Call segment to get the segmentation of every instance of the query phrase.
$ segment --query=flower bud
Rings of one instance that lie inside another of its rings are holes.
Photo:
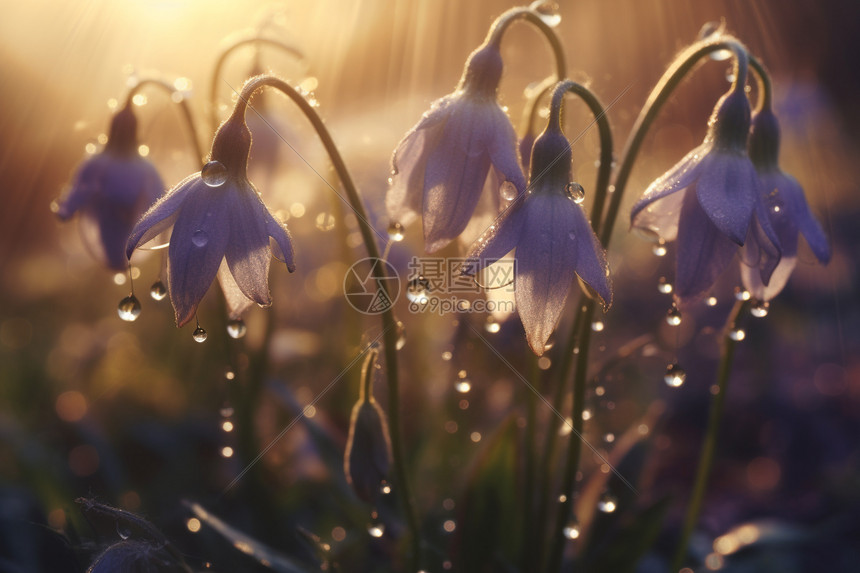
[[[732,89],[719,100],[709,121],[709,131],[706,140],[712,141],[714,146],[720,149],[737,151],[745,154],[750,125],[750,119],[751,113],[749,100],[743,90]]]

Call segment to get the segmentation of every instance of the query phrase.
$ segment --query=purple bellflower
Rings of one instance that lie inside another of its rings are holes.
[[[605,308],[609,306],[612,295],[605,253],[579,204],[581,189],[577,183],[571,183],[571,153],[569,144],[560,128],[551,124],[535,141],[532,153],[529,191],[513,203],[500,217],[470,248],[462,274],[473,275],[515,249],[515,297],[517,309],[525,330],[529,345],[538,356],[544,353],[547,341],[557,326],[575,276],[587,285],[590,294],[598,296]]]
[[[254,302],[263,307],[272,304],[267,281],[271,254],[269,237],[274,239],[291,273],[295,268],[291,238],[286,226],[272,215],[247,177],[247,164],[251,141],[250,131],[239,113],[235,113],[219,127],[214,139],[209,161],[200,172],[190,175],[174,187],[143,216],[133,230],[127,244],[127,256],[131,254],[136,247],[151,240],[172,226],[168,255],[169,291],[178,326],[182,326],[194,318],[199,303],[217,275],[226,299],[231,319],[238,319]]]
[[[86,243],[109,268],[119,271],[126,270],[128,265],[125,249],[126,242],[136,221],[164,193],[164,186],[156,168],[139,154],[137,136],[137,120],[131,107],[126,106],[112,117],[108,139],[103,150],[89,158],[79,167],[69,192],[56,203],[56,215],[65,222],[79,212],[85,231],[93,230],[98,234]],[[92,238],[85,234],[85,239]]]
[[[497,43],[489,43],[481,46],[470,55],[456,91],[434,102],[430,109],[399,143],[393,155],[391,184],[386,197],[386,206],[390,220],[406,225],[422,215],[426,252],[435,252],[459,236],[466,227],[475,210],[489,174],[493,187],[493,202],[497,213],[501,194],[509,195],[525,193],[525,180],[517,158],[516,137],[509,119],[497,102],[496,95],[503,67]]]
[[[764,280],[758,261],[758,254],[761,249],[755,237],[744,246],[744,254],[742,258],[741,273],[744,286],[757,300],[768,301],[778,294],[784,287],[797,262],[798,237],[802,234],[819,262],[826,264],[830,259],[831,253],[828,241],[821,227],[811,213],[802,188],[796,179],[780,170],[778,161],[780,134],[778,119],[767,105],[753,116],[749,147],[750,157],[758,172],[761,182],[769,220],[777,235],[783,255],[768,282]]]
[[[780,257],[779,241],[767,215],[758,175],[745,149],[751,120],[749,101],[740,84],[736,84],[717,104],[709,122],[709,128],[703,144],[692,151],[670,170],[651,184],[633,208],[631,215],[631,225],[665,241],[677,240],[677,257],[674,292],[680,303],[692,302],[707,292],[722,272],[728,267],[739,247],[752,239],[758,247],[756,259],[762,281],[767,285]]]

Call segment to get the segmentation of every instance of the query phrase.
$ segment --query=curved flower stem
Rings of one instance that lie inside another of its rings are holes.
[[[540,538],[535,536],[536,530],[535,511],[536,453],[536,435],[537,397],[534,390],[541,391],[541,371],[538,366],[537,357],[528,352],[530,367],[530,373],[529,377],[532,381],[532,388],[522,387],[526,394],[526,423],[524,444],[525,448],[525,462],[524,483],[522,501],[523,544],[521,570],[526,572],[530,564],[534,563],[534,556],[529,549],[536,546],[535,541]]]
[[[749,306],[749,301],[739,300],[735,304],[727,320],[724,333],[722,354],[717,379],[718,393],[712,398],[707,429],[697,469],[694,485],[689,502],[680,539],[673,558],[671,571],[675,572],[679,570],[686,556],[687,545],[698,518],[712,465],[730,376],[736,342],[730,335],[738,319]]]
[[[772,108],[772,83],[770,75],[759,60],[750,53],[749,58],[750,67],[755,71],[758,82],[759,90],[759,96],[757,106],[757,110],[768,109]]]
[[[509,10],[500,15],[493,23],[485,41],[486,45],[498,46],[505,31],[513,22],[522,19],[526,20],[539,29],[549,42],[555,58],[556,68],[556,77],[559,81],[566,76],[566,60],[563,47],[557,34],[543,19],[536,11],[526,7],[518,7]]]
[[[162,80],[151,78],[139,80],[129,91],[126,98],[126,106],[132,105],[133,97],[145,87],[151,85],[162,89],[168,92],[171,96],[171,101],[179,105],[184,120],[189,130],[190,141],[193,147],[196,160],[201,161],[205,158],[198,140],[198,133],[196,125],[185,97],[172,85]],[[172,97],[175,94],[180,94],[181,98],[177,100]]]
[[[552,76],[541,81],[538,85],[531,89],[527,89],[526,94],[528,98],[527,102],[524,108],[521,122],[523,135],[533,134],[535,120],[537,116],[538,106],[539,102],[550,89],[560,81],[556,77]]]
[[[398,334],[393,309],[389,307],[381,315],[388,389],[388,416],[397,488],[406,518],[411,544],[411,568],[413,572],[420,569],[422,545],[419,530],[419,523],[413,501],[404,461],[401,434],[398,364],[396,345]],[[310,121],[328,154],[345,190],[349,202],[355,214],[369,258],[379,261],[380,255],[376,240],[376,233],[369,223],[362,199],[338,149],[324,123],[315,110],[298,91],[281,79],[268,75],[261,75],[247,80],[231,117],[243,117],[249,99],[254,92],[265,86],[277,89],[290,98]],[[376,287],[389,296],[384,265],[379,265],[376,272],[380,274]]]
[[[278,40],[256,36],[249,38],[241,39],[227,46],[220,54],[215,65],[210,82],[209,103],[209,122],[210,126],[213,131],[219,126],[218,115],[217,93],[224,65],[228,56],[237,50],[247,45],[267,45],[277,48],[286,53],[294,56],[302,62],[304,62],[305,58],[304,54],[297,48]]]

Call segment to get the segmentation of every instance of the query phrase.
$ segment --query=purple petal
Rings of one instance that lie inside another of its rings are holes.
[[[496,117],[491,121],[495,128],[489,147],[490,159],[494,168],[500,175],[500,185],[506,182],[510,182],[516,187],[518,196],[525,193],[526,187],[525,177],[518,161],[516,135],[514,129],[505,113],[495,104],[492,113]]]
[[[127,242],[126,253],[128,259],[136,247],[153,239],[175,223],[175,216],[192,190],[191,192],[211,190],[202,180],[199,172],[187,177],[175,186],[152,206],[140,219],[131,232]]]
[[[600,299],[605,310],[611,305],[612,297],[612,291],[609,279],[609,270],[604,249],[594,232],[581,208],[578,207],[574,216],[577,251],[576,273]]]
[[[488,175],[473,214],[459,238],[460,243],[467,248],[494,223],[500,214],[501,198],[501,188],[505,177],[491,165]]]
[[[263,216],[265,220],[265,225],[268,236],[274,239],[277,250],[276,256],[285,263],[289,272],[294,272],[296,268],[294,250],[292,243],[292,238],[286,224],[275,218],[268,209],[263,206]]]
[[[70,189],[59,202],[59,209],[56,215],[62,220],[68,220],[79,210],[90,204],[98,195],[101,188],[102,173],[110,159],[103,152],[88,158],[82,163],[74,177],[74,181]]]
[[[710,151],[710,145],[705,144],[688,153],[681,161],[650,185],[631,211],[631,225],[636,228],[651,231],[666,241],[672,241],[677,237],[678,220],[685,189],[691,185],[700,174],[702,161]]]
[[[703,167],[696,186],[697,195],[702,208],[716,227],[738,245],[743,245],[760,190],[757,174],[753,165],[746,155],[720,151],[714,151],[708,158],[707,165]]]
[[[574,275],[574,269],[577,263],[576,225],[574,221],[574,211],[577,207],[571,200],[560,195],[533,195],[526,205],[523,235],[517,247],[516,260],[515,299],[530,347],[539,356],[544,353],[547,341],[559,322]]]
[[[773,298],[783,290],[795,266],[797,261],[796,257],[783,256],[770,276],[768,283],[765,283],[762,278],[759,269],[742,264],[741,267],[741,276],[744,287],[751,293],[752,297],[758,300],[766,301]]]
[[[230,237],[231,208],[232,202],[228,200],[229,194],[240,192],[230,184],[214,190],[201,182],[188,190],[172,232],[168,255],[169,290],[176,317],[177,325],[181,327],[194,317],[198,304],[209,288],[222,262]]]
[[[232,320],[239,319],[255,302],[246,297],[237,284],[225,261],[222,261],[217,273],[217,277],[227,304],[229,317]]]
[[[485,267],[493,264],[515,248],[521,236],[526,214],[525,204],[529,198],[518,200],[502,213],[490,227],[472,244],[466,256],[467,261],[462,268],[462,274],[472,275],[480,271]]]
[[[782,207],[785,211],[785,216],[793,221],[797,229],[804,237],[818,260],[825,264],[830,261],[831,253],[829,242],[821,226],[813,215],[808,205],[802,188],[795,178],[789,175],[779,172],[780,177],[774,188],[779,189],[779,195],[783,203]],[[774,218],[776,227],[781,218],[777,212]]]
[[[272,304],[268,284],[268,275],[271,256],[269,246],[269,236],[266,229],[266,222],[263,213],[266,209],[256,192],[249,186],[237,190],[231,198],[230,221],[230,235],[225,252],[226,262],[237,284],[245,296],[263,307]]]
[[[718,277],[730,263],[738,249],[736,245],[714,225],[699,204],[696,194],[688,193],[682,208],[678,232],[675,294],[682,303],[690,302],[707,292]]]

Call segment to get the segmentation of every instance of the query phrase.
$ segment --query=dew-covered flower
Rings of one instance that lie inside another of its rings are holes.
[[[525,180],[518,162],[515,133],[508,117],[497,102],[496,95],[503,68],[502,60],[497,43],[491,42],[480,47],[470,55],[460,82],[455,92],[437,100],[397,146],[392,159],[392,177],[386,200],[386,207],[391,220],[406,225],[422,215],[426,252],[435,252],[459,236],[466,227],[475,210],[489,174],[496,213],[502,195],[511,196],[525,192]]]
[[[236,319],[254,303],[263,306],[271,304],[268,282],[268,274],[271,254],[270,237],[274,240],[291,272],[295,269],[291,238],[285,225],[272,215],[247,177],[246,172],[251,136],[242,116],[236,112],[220,127],[214,139],[209,161],[200,172],[191,175],[176,185],[143,216],[132,231],[127,247],[128,257],[138,245],[146,243],[171,227],[168,261],[169,291],[178,326],[183,326],[194,317],[200,301],[217,275],[227,301],[231,318]]]
[[[766,106],[754,115],[749,142],[750,157],[758,172],[770,222],[775,230],[783,254],[768,283],[762,276],[759,253],[761,249],[755,236],[744,246],[741,268],[742,279],[745,287],[757,300],[767,301],[777,295],[784,287],[797,262],[798,235],[804,237],[819,262],[826,264],[831,256],[829,243],[821,227],[812,214],[806,201],[803,190],[797,180],[780,169],[778,161],[780,134],[778,121],[770,107]]]
[[[532,154],[529,192],[513,204],[470,248],[463,273],[471,276],[515,249],[515,301],[530,347],[538,356],[544,353],[547,341],[559,322],[572,283],[577,276],[588,288],[588,292],[600,299],[605,308],[609,306],[612,295],[605,252],[591,227],[581,206],[582,188],[571,180],[571,152],[568,142],[558,126],[551,126],[535,141]]]
[[[118,271],[125,270],[128,265],[125,249],[126,243],[136,221],[164,193],[164,185],[155,167],[139,153],[137,137],[137,120],[131,106],[126,106],[112,117],[107,143],[103,150],[85,160],[78,170],[69,190],[53,207],[58,217],[65,221],[79,213],[84,237],[88,247],[110,268]]]
[[[709,123],[709,129],[703,143],[684,157],[678,164],[651,184],[633,208],[631,215],[632,226],[664,241],[677,240],[675,295],[681,303],[692,301],[706,293],[721,273],[728,267],[739,247],[753,239],[760,248],[756,259],[760,261],[761,279],[767,283],[779,259],[780,253],[778,240],[768,218],[758,175],[746,151],[750,122],[750,102],[739,83],[717,103]]]

